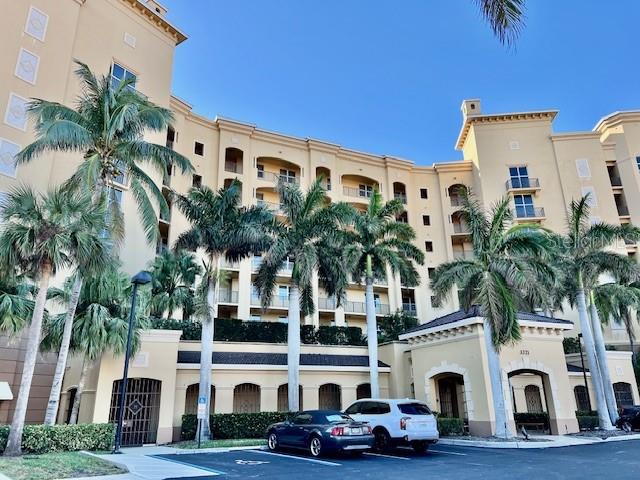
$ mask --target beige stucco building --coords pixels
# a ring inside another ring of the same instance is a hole
[[[24,182],[43,190],[68,178],[80,160],[76,155],[56,154],[16,168],[12,156],[34,138],[24,107],[32,96],[72,104],[78,91],[72,59],[84,61],[96,72],[110,72],[115,81],[135,75],[135,88],[155,102],[172,109],[176,118],[169,132],[148,137],[189,157],[197,171],[192,176],[173,171],[152,174],[164,191],[186,192],[193,184],[221,188],[235,178],[241,180],[243,204],[263,203],[279,213],[276,183],[282,178],[305,187],[322,175],[329,199],[364,208],[372,189],[377,186],[385,199],[400,198],[407,210],[397,221],[407,221],[417,232],[416,244],[425,251],[426,263],[420,268],[421,284],[413,289],[403,286],[399,278],[390,274],[375,283],[377,314],[382,315],[403,310],[415,315],[423,327],[380,349],[383,395],[423,398],[437,410],[465,417],[474,432],[489,433],[493,417],[482,340],[482,322],[475,316],[441,324],[458,306],[456,300],[435,306],[428,286],[430,273],[443,261],[472,255],[468,229],[459,216],[458,187],[467,186],[487,206],[505,194],[511,197],[517,222],[537,222],[555,231],[563,231],[569,201],[590,192],[593,221],[640,224],[640,111],[614,113],[600,120],[590,132],[556,133],[552,128],[556,110],[487,114],[478,98],[462,102],[462,126],[454,147],[461,152],[463,160],[420,166],[410,160],[356,151],[337,144],[268,131],[246,122],[199,116],[187,102],[170,94],[174,50],[187,37],[166,19],[166,9],[153,0],[24,0],[6,2],[0,24],[5,39],[0,45],[0,112],[0,193]],[[511,385],[511,406],[515,411],[542,410],[550,413],[553,431],[574,431],[578,396],[584,405],[584,377],[574,359],[564,359],[561,338],[576,335],[576,314],[569,309],[562,316],[575,324],[549,322],[544,316],[523,321],[523,342],[501,352],[505,385]],[[148,331],[130,372],[153,405],[153,420],[147,419],[146,430],[154,430],[153,441],[169,441],[179,427],[181,414],[192,409],[194,391],[188,388],[197,381],[197,343],[180,340],[179,331]],[[282,364],[283,345],[216,343],[212,378],[216,390],[215,411],[277,410],[282,404],[282,386],[286,381],[286,365]],[[368,373],[364,347],[303,346],[302,391],[303,407],[342,406],[365,393]],[[283,268],[274,302],[263,312],[251,286],[260,257],[254,257],[236,264],[225,264],[230,279],[221,296],[220,316],[255,321],[287,321],[289,268]],[[176,209],[158,222],[162,238],[158,245],[146,245],[134,203],[126,184],[116,185],[125,215],[126,238],[122,248],[122,262],[130,274],[147,267],[157,252],[170,246],[188,224]],[[81,413],[82,421],[108,421],[114,383],[119,379],[122,360],[107,357],[94,366]],[[316,285],[316,313],[305,319],[306,324],[366,327],[363,287],[353,283],[341,308]],[[639,402],[628,352],[610,352],[611,376],[625,386],[625,401]],[[0,382],[15,392],[20,379],[15,367],[3,361],[12,355],[0,356]],[[79,372],[76,359],[66,376],[60,418],[62,422]],[[629,341],[625,330],[614,324],[605,327],[606,342],[623,351]],[[638,245],[615,245],[617,251],[636,257]],[[0,388],[0,409],[11,410],[10,398],[3,399]]]

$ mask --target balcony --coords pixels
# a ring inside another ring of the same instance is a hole
[[[516,219],[530,219],[528,220],[537,219],[545,219],[545,212],[544,208],[539,207],[527,206],[517,206],[514,212]]]
[[[414,303],[402,303],[402,311],[410,315],[415,316],[417,315],[417,311],[416,306]]]
[[[291,275],[293,268],[294,264],[291,260],[286,260],[283,264],[279,270],[279,274]],[[263,257],[252,257],[251,265],[252,269],[252,272],[256,272],[260,267],[263,261]]]
[[[299,185],[300,182],[298,177],[294,176],[280,174],[263,170],[257,170],[257,178],[263,180],[276,184],[280,182],[295,184]]]
[[[257,205],[265,208],[269,210],[274,213],[278,214],[282,213],[282,208],[280,204],[280,203],[271,202],[259,199],[256,202]]]
[[[343,194],[348,197],[364,199],[370,198],[373,194],[373,190],[363,189],[358,188],[354,187],[343,186]]]
[[[318,300],[318,310],[328,310],[332,311],[336,309],[336,302],[334,298],[325,298],[319,297]]]
[[[221,303],[238,304],[238,291],[234,291],[227,289],[221,289],[219,292],[218,301]]]
[[[224,167],[226,172],[229,172],[238,174],[242,174],[243,172],[242,164],[241,162],[231,161],[227,160]]]
[[[396,199],[400,200],[403,204],[407,204],[407,197],[406,193],[394,192],[394,199]]]
[[[270,303],[268,306],[270,308],[285,309],[289,309],[289,298],[282,296],[273,296]],[[261,302],[260,297],[256,295],[251,295],[251,306],[261,306]]]
[[[365,302],[359,302],[345,301],[343,305],[345,313],[355,314],[359,314],[366,315],[366,306]],[[387,315],[391,312],[388,304],[380,304],[379,302],[376,306],[376,315]]]
[[[511,178],[506,181],[506,188],[507,192],[516,192],[520,193],[525,192],[534,192],[540,190],[540,183],[538,178],[521,177],[517,178]]]
[[[225,258],[221,260],[221,268],[227,270],[239,270],[240,265],[239,262],[235,261],[230,261]]]

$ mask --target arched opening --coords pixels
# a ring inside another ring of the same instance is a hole
[[[341,398],[341,388],[338,384],[329,383],[320,386],[319,391],[319,408],[329,410],[340,410],[342,405]]]
[[[331,174],[329,169],[325,167],[316,167],[316,178],[321,177],[322,179],[321,184],[326,191],[331,191]]]
[[[576,404],[576,410],[583,412],[591,412],[591,405],[589,395],[587,389],[584,385],[578,385],[574,387],[574,393]]]
[[[122,433],[122,446],[138,446],[156,442],[159,417],[161,386],[161,381],[148,378],[130,378],[127,382],[127,389],[124,402],[124,423]],[[113,381],[109,421],[114,424],[118,418],[118,409],[122,379]]]
[[[288,400],[288,383],[284,383],[278,387],[277,398],[278,411],[283,412],[289,411]],[[299,385],[299,391],[298,395],[299,409],[301,411],[304,409],[303,404],[303,389],[302,385]]]
[[[261,391],[260,386],[250,383],[237,384],[234,389],[233,406],[233,413],[255,413],[260,412],[260,401]]]
[[[255,190],[256,205],[263,206],[268,209],[275,213],[280,211],[280,198],[275,188],[271,187],[260,187]]]
[[[560,433],[552,396],[552,391],[549,377],[547,373],[531,369],[521,369],[512,371],[508,375],[514,410],[514,420],[518,431],[523,427],[528,431],[546,433],[550,431],[554,434]]]
[[[381,190],[377,181],[371,178],[359,175],[343,175],[341,178],[341,182],[343,186],[343,194],[348,197],[357,198],[367,201],[372,195],[375,188]]]
[[[466,408],[465,395],[465,387],[463,375],[449,372],[445,372],[434,377],[436,398],[436,408],[441,416],[451,418],[461,418],[467,421],[468,417]]]
[[[462,206],[462,195],[469,190],[467,188],[465,185],[457,183],[448,187],[448,195],[450,198],[450,202],[451,206]]]
[[[301,169],[298,165],[280,158],[274,157],[268,157],[258,157],[256,160],[257,179],[263,180],[274,183],[283,182],[300,184]]]
[[[537,385],[527,385],[524,390],[526,405],[528,413],[543,413],[542,398],[541,400],[540,389]]]
[[[465,234],[469,233],[469,228],[467,224],[464,219],[464,215],[462,211],[456,211],[451,214],[451,222],[453,229],[454,234]]]
[[[243,151],[237,148],[233,147],[229,147],[225,149],[225,171],[239,174],[243,174]]]
[[[199,393],[199,384],[195,383],[187,387],[185,397],[185,407],[184,414],[197,414],[197,408]],[[210,399],[210,409],[209,407],[210,414],[213,414],[215,410],[215,386],[211,384]]]
[[[630,384],[625,382],[618,382],[613,384],[614,393],[616,401],[617,407],[620,408],[624,406],[632,406],[634,403],[633,398],[632,389]]]
[[[393,194],[394,198],[400,200],[403,204],[407,204],[407,199],[406,188],[405,184],[401,182],[394,182],[393,185]]]
[[[356,389],[356,399],[369,398],[371,398],[371,388],[370,383],[365,383],[358,385]]]

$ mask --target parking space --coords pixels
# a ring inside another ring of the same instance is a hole
[[[337,456],[317,460],[296,452],[285,451],[276,453],[259,450],[242,450],[219,453],[160,455],[163,459],[192,465],[210,471],[213,478],[230,478],[283,479],[291,476],[303,480],[328,478],[328,475],[347,478],[370,479],[401,478],[405,480],[424,479],[426,473],[441,479],[484,479],[490,477],[494,480],[518,478],[541,478],[584,479],[586,473],[590,478],[627,479],[640,479],[640,441],[626,441],[614,443],[538,450],[512,449],[488,449],[437,445],[426,453],[418,455],[407,449],[398,449],[384,455],[369,453],[359,457]]]

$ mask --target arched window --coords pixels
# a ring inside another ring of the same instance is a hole
[[[319,391],[319,409],[336,410],[340,410],[342,402],[341,401],[341,387],[336,384],[331,383],[320,386]]]
[[[260,392],[261,394],[260,386],[249,383],[244,383],[236,386],[234,389],[233,412],[236,413],[255,413],[260,412]]]
[[[331,174],[329,169],[325,167],[317,167],[316,170],[316,177],[322,177],[322,185],[325,190],[330,191],[332,187],[331,182]]]
[[[225,148],[225,171],[239,174],[243,174],[243,151],[239,149],[231,147]]]
[[[625,406],[629,406],[634,404],[631,386],[629,383],[623,382],[618,382],[613,384],[614,393],[618,409],[619,408]]]
[[[357,399],[367,398],[371,398],[371,387],[369,383],[364,383],[359,385],[358,384],[356,391],[356,395]]]
[[[587,389],[584,385],[577,385],[574,389],[574,395],[575,397],[577,410],[580,411],[586,412],[591,410],[590,402],[588,394]]]
[[[462,184],[455,184],[448,187],[448,194],[450,198],[450,202],[452,206],[462,206],[461,194],[468,190],[466,186]]]
[[[283,384],[278,387],[277,397],[278,411],[283,412],[289,411],[288,402],[288,384]],[[302,411],[303,409],[303,389],[302,385],[299,385],[299,394],[298,398],[299,404],[299,410]]]
[[[185,405],[185,414],[197,414],[197,405],[199,394],[199,384],[196,383],[188,386],[186,390]],[[210,402],[210,414],[214,414],[215,400],[215,386],[211,385]]]
[[[536,385],[527,385],[524,390],[527,409],[527,413],[542,413],[543,411],[541,396],[539,387]]]

